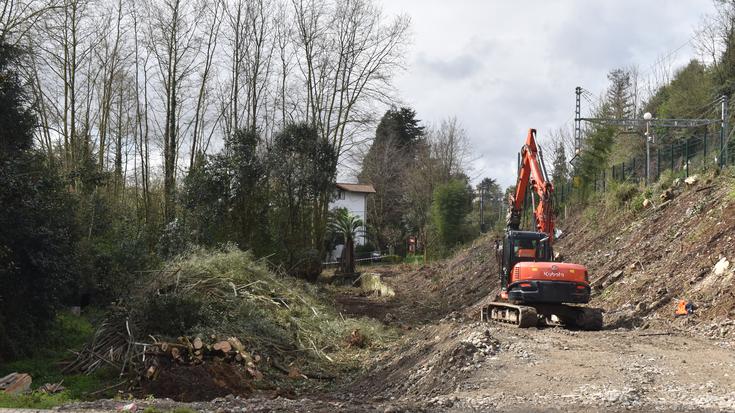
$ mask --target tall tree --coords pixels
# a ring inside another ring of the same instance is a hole
[[[481,204],[483,207],[483,216],[487,227],[492,227],[501,217],[501,212],[504,208],[503,204],[503,192],[496,180],[492,178],[486,177],[477,186],[477,192],[481,198]]]
[[[327,227],[327,222],[323,220],[323,203],[333,195],[338,157],[332,145],[320,136],[317,129],[306,123],[288,125],[283,131],[276,135],[270,157],[272,187],[273,219],[274,230],[280,233],[279,258],[293,274],[315,281],[321,271],[321,260],[326,252],[325,240]]]
[[[438,128],[433,129],[427,134],[431,145],[431,149],[432,157],[438,160],[440,170],[439,172],[444,182],[461,177],[468,166],[470,159],[470,148],[467,133],[459,121],[456,117],[449,117],[441,122]]]
[[[612,117],[618,119],[629,118],[634,115],[634,93],[631,72],[623,69],[614,69],[608,74],[608,78],[610,85],[608,89],[603,111],[606,116]]]
[[[34,348],[27,343],[40,341],[75,278],[75,240],[77,232],[74,223],[74,205],[57,174],[43,159],[44,154],[33,150],[33,137],[36,121],[21,83],[17,68],[21,67],[18,50],[0,43],[0,146],[0,203],[3,207],[0,223],[0,284],[0,361],[30,353]]]
[[[156,62],[159,71],[164,117],[162,121],[164,190],[164,222],[171,222],[175,217],[176,171],[180,145],[182,95],[188,79],[197,66],[197,56],[201,46],[201,39],[196,29],[203,15],[202,5],[178,0],[164,0],[160,2],[148,2],[149,23],[147,29],[147,45]]]
[[[434,191],[431,214],[432,221],[445,248],[453,248],[459,243],[465,240],[466,232],[463,227],[465,218],[470,211],[471,207],[471,192],[466,181],[457,179],[438,186]]]
[[[560,187],[567,182],[569,175],[569,167],[567,160],[565,148],[563,142],[557,142],[554,148],[553,161],[552,168],[553,166],[552,178],[552,182],[555,187]]]
[[[390,109],[383,116],[376,130],[375,138],[363,160],[361,171],[358,177],[359,181],[372,184],[377,192],[369,198],[368,214],[371,227],[370,232],[380,248],[390,245],[400,244],[405,235],[403,217],[405,202],[404,194],[407,174],[415,167],[419,144],[424,140],[424,127],[420,125],[414,110],[405,107],[398,109]]]

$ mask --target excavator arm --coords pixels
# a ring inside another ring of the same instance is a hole
[[[509,196],[509,211],[507,225],[510,230],[519,230],[527,189],[531,189],[531,201],[533,206],[534,230],[547,234],[552,241],[554,236],[554,215],[552,202],[553,198],[553,185],[546,181],[544,171],[540,162],[540,157],[536,140],[536,129],[530,129],[525,143],[521,150],[521,162],[514,194]]]

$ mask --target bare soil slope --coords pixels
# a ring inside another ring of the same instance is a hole
[[[555,245],[568,259],[588,266],[594,288],[593,304],[607,310],[607,325],[632,327],[660,325],[725,336],[730,336],[731,319],[735,311],[735,292],[733,288],[733,265],[726,266],[726,261],[735,259],[735,216],[732,212],[735,205],[732,178],[720,176],[713,179],[699,179],[695,185],[681,184],[673,190],[674,198],[661,209],[662,201],[654,197],[654,206],[636,213],[629,211],[610,211],[602,205],[589,207],[588,212],[577,214],[561,225],[567,234]],[[688,317],[674,318],[674,311],[679,300],[692,301],[698,309]],[[715,265],[722,260],[721,269],[715,272]]]

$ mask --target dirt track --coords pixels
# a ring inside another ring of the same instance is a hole
[[[377,371],[360,386],[367,394],[373,385],[386,397],[406,398],[417,403],[416,407],[454,411],[477,410],[517,411],[548,410],[571,411],[632,410],[636,411],[735,410],[735,355],[727,344],[658,331],[622,331],[578,332],[555,328],[519,330],[503,326],[488,326],[480,323],[448,321],[416,333],[414,350],[406,348],[403,358]]]

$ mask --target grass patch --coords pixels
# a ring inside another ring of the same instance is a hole
[[[653,196],[653,192],[651,188],[647,187],[641,192],[634,196],[629,202],[629,208],[636,212],[641,212],[644,208],[643,204],[646,199],[652,200]]]
[[[109,370],[101,370],[91,375],[64,375],[60,372],[62,367],[60,363],[73,357],[70,350],[79,349],[91,336],[93,332],[92,320],[95,314],[88,314],[78,316],[66,312],[58,314],[49,332],[46,342],[36,344],[37,350],[34,356],[13,361],[0,366],[0,377],[12,372],[29,373],[32,378],[32,390],[48,383],[57,383],[62,381],[66,391],[51,395],[34,392],[28,394],[16,395],[0,394],[0,407],[11,408],[35,408],[42,409],[49,408],[73,401],[86,399],[90,397],[90,393],[97,390],[117,377],[117,373]]]
[[[0,393],[0,407],[5,408],[16,408],[39,409],[50,409],[73,401],[68,392],[63,392],[51,395],[35,392],[31,393],[15,395]]]
[[[375,293],[380,296],[387,297],[391,297],[395,296],[394,290],[389,286],[382,282],[380,275],[375,273],[363,273],[360,279],[361,283],[361,289],[369,293]]]
[[[618,182],[612,181],[608,186],[609,190],[605,193],[604,200],[605,205],[608,210],[619,210],[628,205],[635,197],[639,195],[639,190],[637,185],[629,182]]]
[[[424,255],[422,254],[410,254],[405,257],[404,262],[408,264],[413,264],[417,265],[424,264]]]
[[[727,196],[728,200],[733,201],[735,201],[735,180],[729,178],[727,184],[728,189]]]

